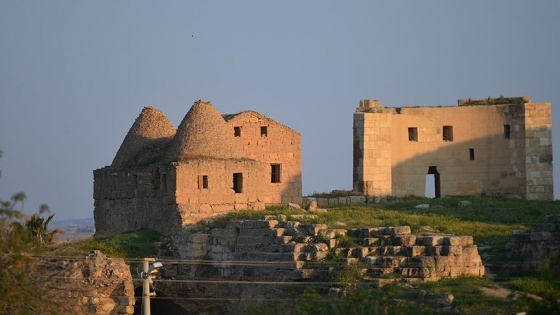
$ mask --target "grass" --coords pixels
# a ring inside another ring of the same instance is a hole
[[[57,254],[62,255],[83,255],[88,253],[93,250],[99,250],[104,254],[111,257],[130,258],[140,258],[152,256],[156,254],[156,247],[154,243],[160,240],[161,234],[151,230],[138,230],[118,234],[108,237],[94,237],[73,243],[55,247],[53,251]]]

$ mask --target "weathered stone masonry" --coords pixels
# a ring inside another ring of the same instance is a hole
[[[276,220],[243,220],[229,223],[225,229],[214,229],[209,233],[192,234],[184,247],[180,248],[181,257],[198,259],[208,257],[215,261],[215,267],[220,269],[223,276],[232,277],[246,275],[244,268],[227,264],[222,261],[266,261],[285,262],[281,267],[274,265],[270,268],[249,266],[252,270],[260,270],[254,275],[259,278],[304,279],[314,275],[317,264],[306,265],[307,263],[321,261],[330,252],[343,256],[348,265],[361,260],[371,267],[363,269],[364,277],[378,278],[392,273],[405,278],[421,280],[436,280],[446,277],[471,276],[482,276],[486,273],[477,249],[471,236],[460,236],[431,233],[412,233],[408,226],[349,229],[330,229],[324,224],[303,224],[293,221],[280,222]],[[350,237],[362,244],[349,248],[339,246],[341,237]]]
[[[528,199],[553,200],[552,150],[550,103],[532,103],[529,97],[510,98],[492,98],[481,100],[459,100],[459,106],[382,108],[380,102],[375,100],[362,100],[354,115],[354,190],[370,195],[382,196],[386,195],[403,196],[410,195],[425,196],[426,174],[434,176],[436,197],[451,195],[467,195],[478,194],[516,196]]]
[[[208,102],[198,101],[192,107],[176,130],[165,116],[157,109],[146,107],[134,123],[125,138],[111,165],[94,171],[94,214],[97,234],[112,234],[124,231],[145,228],[156,230],[167,235],[181,233],[183,227],[205,219],[236,210],[246,209],[263,210],[266,204],[301,203],[301,138],[299,133],[254,111],[248,111],[230,115],[222,115]]]

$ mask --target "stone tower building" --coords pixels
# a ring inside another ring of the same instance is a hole
[[[425,196],[426,182],[433,183],[434,189],[432,196],[485,194],[490,195],[507,195],[530,199],[553,200],[551,119],[551,103],[532,103],[530,97],[499,98],[458,100],[458,106],[383,108],[378,100],[362,100],[354,115],[353,189],[369,195],[383,195],[404,196],[408,195]]]
[[[301,171],[301,138],[299,133],[254,111],[247,111],[231,115],[221,115],[210,102],[196,101],[176,130],[162,112],[152,107],[145,107],[128,132],[111,165],[94,171],[94,215],[97,234],[106,235],[134,229],[147,228],[167,234],[178,232],[184,227],[198,221],[236,210],[248,209],[263,210],[267,204],[300,203],[302,194]]]

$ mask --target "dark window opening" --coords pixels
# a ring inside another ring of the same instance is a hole
[[[413,142],[417,142],[418,140],[418,132],[417,127],[409,127],[408,130],[408,135],[409,141]]]
[[[271,164],[271,183],[280,183],[281,181],[281,164]]]
[[[471,160],[475,160],[475,155],[474,148],[469,148],[469,159]]]
[[[233,176],[233,189],[235,193],[242,193],[243,191],[243,178],[242,173],[234,173]]]
[[[511,130],[510,125],[506,124],[504,126],[504,138],[506,139],[510,139],[511,137]]]
[[[167,189],[167,179],[166,174],[161,174],[161,186],[163,190]]]
[[[453,141],[453,127],[451,126],[443,126],[443,141],[449,141],[449,142]]]
[[[198,178],[198,189],[208,189],[208,176],[206,175],[199,175]]]
[[[153,175],[152,180],[153,185],[155,190],[158,190],[160,187],[161,182],[160,181],[160,171],[157,167]]]
[[[428,174],[431,175],[433,175],[434,194],[435,198],[441,198],[441,191],[440,178],[440,174],[438,171],[436,166],[429,166]]]
[[[133,188],[137,188],[138,186],[138,177],[137,175],[133,175]]]
[[[267,137],[268,133],[268,129],[267,126],[262,126],[261,125],[260,130],[261,137]]]
[[[234,136],[236,137],[240,137],[241,135],[241,127],[234,127]]]

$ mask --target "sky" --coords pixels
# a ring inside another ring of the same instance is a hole
[[[514,0],[472,1],[70,1],[24,1],[2,0],[0,4],[0,148],[4,153],[0,161],[0,199],[5,200],[18,191],[26,192],[25,213],[35,212],[42,203],[48,204],[57,219],[93,217],[93,170],[110,164],[128,130],[144,107],[150,105],[159,109],[177,126],[196,99],[210,100],[221,113],[255,110],[300,132],[302,137],[303,194],[352,188],[352,118],[360,99],[379,99],[384,106],[456,105],[459,98],[484,98],[492,96],[531,96],[534,102],[550,102],[552,106],[554,155],[559,158],[560,105],[560,1],[518,1]],[[555,198],[560,198],[560,169],[554,169]]]

